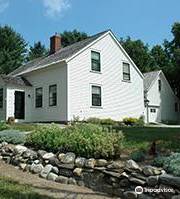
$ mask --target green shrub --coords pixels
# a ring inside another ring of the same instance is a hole
[[[103,125],[116,125],[118,123],[110,118],[106,118],[108,119],[101,119],[100,123]]]
[[[95,117],[91,117],[86,120],[87,122],[88,123],[100,125],[101,123],[101,119]]]
[[[2,130],[4,131],[0,131],[0,142],[6,142],[14,144],[19,144],[24,143],[26,138],[26,134],[17,130]]]
[[[142,150],[132,152],[130,156],[130,158],[134,160],[134,161],[141,162],[145,160],[146,153],[145,150],[142,149]]]
[[[0,131],[4,130],[9,128],[9,124],[8,126],[5,122],[1,121],[0,122]]]
[[[163,167],[166,171],[173,174],[173,175],[180,176],[180,153],[175,153],[167,157],[159,157],[154,160],[154,165]]]
[[[120,154],[121,149],[122,145],[123,135],[120,133],[113,133],[103,132],[102,127],[92,124],[78,124],[64,128],[64,129],[59,128],[59,126],[53,124],[49,126],[44,126],[40,127],[28,136],[27,141],[27,145],[30,145],[34,147],[49,150],[65,152],[71,151],[81,156],[98,158],[102,157],[107,158],[111,158]]]
[[[145,123],[144,120],[145,119],[144,116],[140,116],[139,119],[138,118],[134,125],[138,127],[143,127]]]
[[[130,125],[131,126],[135,125],[136,122],[137,124],[138,119],[137,118],[127,117],[128,118],[124,118],[123,121],[125,124],[129,126]]]

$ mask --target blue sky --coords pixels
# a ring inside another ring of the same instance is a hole
[[[162,43],[165,38],[169,39],[173,38],[170,31],[173,23],[180,21],[180,0],[0,0],[0,25],[9,24],[26,39],[25,40],[31,45],[36,41],[41,40],[48,48],[49,42],[49,37],[56,32],[61,32],[65,30],[70,30],[77,29],[86,32],[91,35],[110,28],[115,33],[118,38],[129,36],[135,39],[141,39],[150,46]]]

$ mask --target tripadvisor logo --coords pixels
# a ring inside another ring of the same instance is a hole
[[[138,194],[142,194],[143,192],[143,187],[139,186],[138,185],[135,189],[135,193]]]

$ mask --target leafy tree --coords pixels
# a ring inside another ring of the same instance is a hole
[[[173,39],[174,40],[170,41],[165,40],[164,43],[165,51],[171,63],[171,70],[172,72],[169,78],[169,80],[177,95],[180,97],[180,83],[179,85],[180,79],[180,44],[180,23],[174,23],[172,27],[171,31],[173,35]]]
[[[129,36],[127,39],[123,39],[121,38],[120,42],[128,54],[132,59],[140,70],[142,72],[146,72],[152,70],[155,65],[154,66],[154,61],[153,57],[151,57],[149,50],[148,45],[145,45],[141,40],[137,40],[133,41]]]
[[[43,46],[39,40],[38,42],[34,43],[34,46],[32,46],[31,45],[30,50],[28,54],[27,61],[29,61],[40,57],[45,56],[48,52],[44,45]]]
[[[25,41],[20,34],[14,31],[11,27],[6,25],[7,26],[0,26],[0,73],[4,73],[7,74],[9,73],[21,65],[24,61],[25,60],[26,46],[27,45]]]
[[[86,33],[82,32],[80,32],[75,29],[76,30],[70,31],[65,31],[61,34],[62,42],[62,46],[65,47],[79,41],[86,39],[88,36]]]
[[[167,55],[165,51],[161,45],[155,45],[151,50],[151,52],[150,53],[153,58],[155,62],[156,67],[160,69],[163,69],[165,66],[169,66],[170,62],[169,64],[169,60]]]

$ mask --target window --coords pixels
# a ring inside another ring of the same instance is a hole
[[[161,83],[161,80],[158,80],[158,86],[160,92],[161,90],[161,85],[162,87]]]
[[[101,106],[101,87],[99,86],[92,86],[92,106]]]
[[[42,107],[43,99],[43,91],[42,87],[40,88],[36,88],[35,95],[36,93],[36,99],[35,104],[36,108]]]
[[[101,71],[101,67],[100,64],[101,66],[100,61],[100,53],[99,52],[91,51],[91,70],[93,71],[100,72]]]
[[[0,91],[0,108],[3,108],[3,88],[1,88]]]
[[[152,113],[156,113],[156,109],[155,108],[151,108],[150,111]]]
[[[178,112],[178,103],[175,103],[175,112]]]
[[[57,85],[50,85],[49,88],[49,106],[56,106],[57,104]]]
[[[123,61],[123,80],[128,81],[130,80],[130,65],[128,63],[124,63]]]

